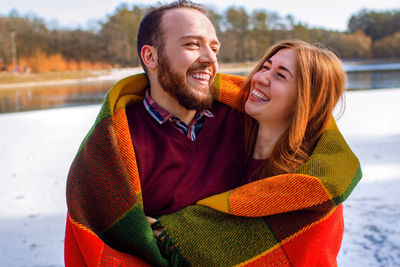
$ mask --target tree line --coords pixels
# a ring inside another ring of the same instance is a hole
[[[14,69],[16,64],[28,66],[33,71],[69,70],[74,69],[139,66],[139,60],[136,50],[136,42],[138,26],[147,7],[142,6],[122,4],[102,22],[98,22],[96,29],[62,29],[58,28],[50,29],[41,18],[34,15],[20,16],[17,11],[12,11],[8,16],[0,16],[0,69]],[[249,13],[242,7],[229,7],[221,15],[209,9],[209,15],[216,28],[217,34],[222,44],[219,56],[220,62],[236,62],[255,61],[260,58],[268,47],[279,40],[296,38],[313,43],[321,43],[334,50],[343,59],[400,58],[400,10],[378,12],[364,9],[351,16],[346,32],[334,31],[321,28],[315,28],[296,21],[291,15],[283,17],[276,13],[265,10],[255,10]]]

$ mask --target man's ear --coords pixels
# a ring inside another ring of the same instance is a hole
[[[147,68],[151,70],[155,70],[157,67],[157,50],[155,47],[148,45],[144,45],[141,49],[141,56],[143,61]]]

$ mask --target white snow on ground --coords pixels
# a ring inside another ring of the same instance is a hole
[[[0,247],[0,266],[63,266],[63,243],[66,211],[65,194],[65,185],[67,173],[79,145],[94,121],[100,105],[87,106],[8,114],[0,114]],[[400,89],[348,92],[345,114],[338,122],[339,128],[353,150],[360,159],[364,175],[362,180],[344,205],[345,232],[341,251],[338,260],[339,266],[361,267],[370,266],[400,266],[400,193],[400,107],[397,103],[400,99]]]
[[[363,172],[363,178],[344,205],[345,230],[342,247],[338,259],[338,266],[366,267],[371,266],[400,266],[400,173],[400,104],[400,89],[347,92],[346,109],[343,117],[338,121],[338,125],[349,144],[360,160]]]

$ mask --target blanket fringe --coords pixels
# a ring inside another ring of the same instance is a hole
[[[169,266],[176,267],[181,267],[190,266],[180,254],[179,251],[172,240],[169,237],[165,231],[160,221],[157,220],[157,221],[152,224],[151,225],[152,230],[162,230],[161,234],[156,238],[158,247],[159,247],[162,256],[168,259],[169,265]]]

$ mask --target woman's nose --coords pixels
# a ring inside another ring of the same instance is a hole
[[[270,77],[271,79],[270,74],[271,76],[270,71],[266,71],[259,73],[259,74],[257,78],[257,81],[262,84],[266,86],[269,86],[270,84]]]

